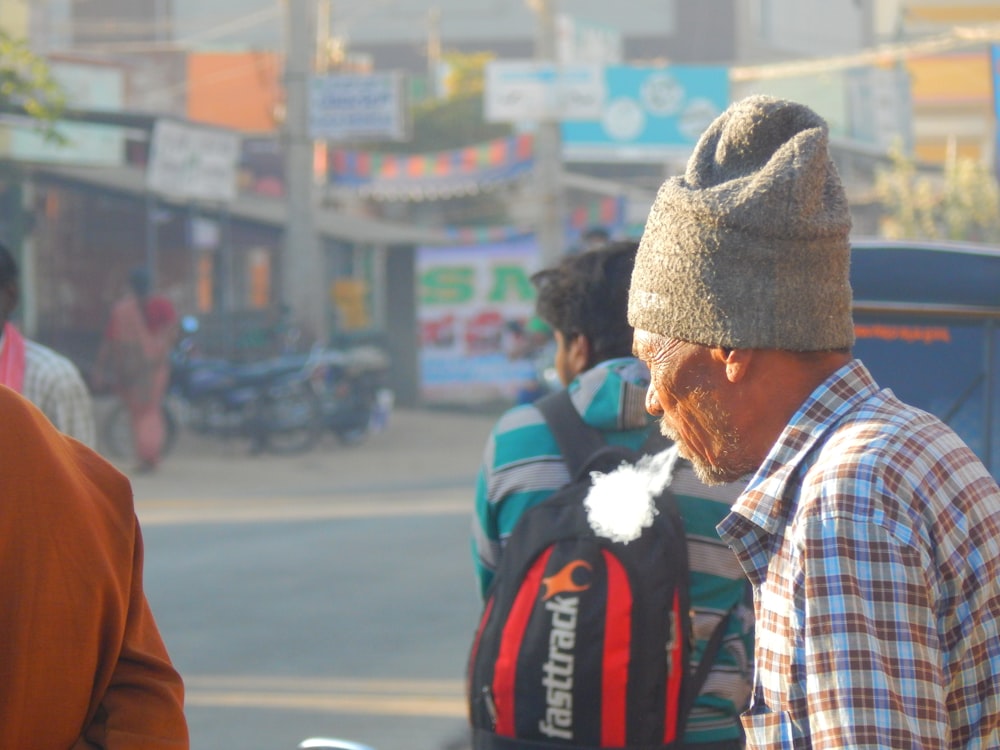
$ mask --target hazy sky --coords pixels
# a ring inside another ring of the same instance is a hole
[[[427,36],[431,8],[440,11],[440,29],[445,42],[450,34],[470,38],[502,38],[530,33],[534,24],[533,14],[522,0],[370,0],[349,3],[333,0],[332,5],[333,33],[346,35],[349,42],[394,41],[422,42]],[[265,0],[173,0],[178,38],[191,40],[207,46],[232,47],[276,47],[282,43],[284,2]],[[620,0],[610,3],[605,0],[573,0],[558,4],[561,12],[570,12],[580,20],[617,29],[627,34],[672,33],[675,0]]]

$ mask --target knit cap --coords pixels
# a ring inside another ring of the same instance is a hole
[[[828,151],[828,127],[822,118],[804,105],[764,96],[752,96],[733,104],[711,124],[698,141],[684,175],[668,179],[659,190],[642,236],[631,281],[628,320],[633,327],[706,346],[813,351],[848,348],[854,341],[849,274],[851,221],[845,193]]]

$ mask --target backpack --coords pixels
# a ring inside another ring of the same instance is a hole
[[[584,504],[594,470],[609,473],[625,461],[633,463],[646,453],[657,453],[670,445],[655,428],[640,451],[605,444],[600,432],[583,422],[564,390],[535,401],[557,441],[570,470],[570,482],[522,515],[507,541],[487,597],[469,657],[467,695],[475,750],[623,747],[669,748],[682,739],[688,714],[719,648],[728,618],[723,618],[711,637],[697,671],[689,673],[691,634],[687,547],[683,524],[671,492],[665,488],[655,502],[658,513],[638,538],[626,544],[597,536],[590,526]]]

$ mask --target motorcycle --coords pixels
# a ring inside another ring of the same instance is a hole
[[[178,360],[173,371],[172,392],[179,397],[188,413],[188,424],[195,433],[226,438],[245,438],[251,440],[251,451],[290,454],[306,452],[314,446],[320,436],[321,426],[317,418],[318,404],[310,384],[304,358],[300,355],[282,355],[263,361],[245,364],[235,364],[224,360],[191,358]]]
[[[310,380],[305,355],[282,355],[254,363],[234,363],[221,358],[198,355],[192,335],[180,341],[171,354],[171,376],[168,394],[164,407],[167,430],[164,453],[174,444],[179,425],[183,425],[200,435],[249,439],[251,451],[290,454],[306,452],[313,447],[321,435],[322,424],[319,418],[319,403]],[[131,433],[126,409],[120,403],[109,415],[103,431],[106,449],[113,456],[126,457],[131,452]]]
[[[324,429],[331,430],[343,445],[353,445],[362,442],[368,435],[386,429],[394,401],[393,393],[387,384],[389,358],[379,347],[369,345],[338,349],[315,348],[310,354],[306,366],[319,406],[320,422]]]

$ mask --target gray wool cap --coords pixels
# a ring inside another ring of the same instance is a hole
[[[700,137],[683,175],[668,179],[661,187],[649,214],[636,259],[629,296],[628,320],[633,327],[706,346],[813,351],[847,348],[853,345],[852,294],[849,280],[851,220],[846,195],[828,151],[828,127],[822,118],[804,105],[764,96],[753,96],[732,104]]]

